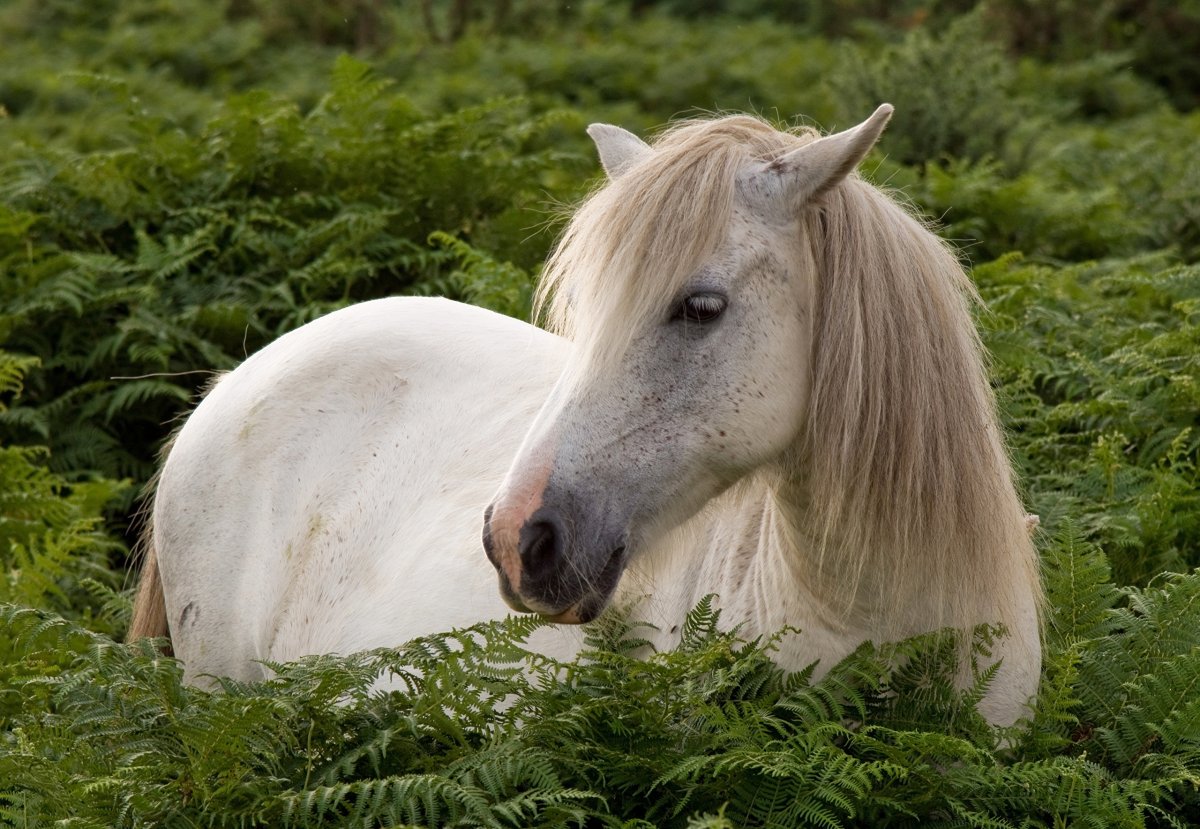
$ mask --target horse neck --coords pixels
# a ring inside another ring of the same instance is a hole
[[[724,503],[715,511],[706,558],[709,571],[726,606],[735,606],[744,618],[761,621],[759,633],[769,633],[785,624],[809,627],[819,618],[822,626],[838,631],[860,628],[865,608],[845,606],[846,586],[850,577],[837,562],[821,560],[819,544],[809,531],[807,487],[777,469],[765,469],[751,477],[723,497]]]
[[[670,630],[680,616],[708,594],[715,594],[729,622],[739,624],[746,635],[772,634],[785,625],[812,626],[821,614],[812,612],[821,607],[823,590],[810,579],[809,555],[796,531],[795,506],[787,501],[790,491],[775,472],[763,470],[746,478],[712,500],[701,512],[669,535],[650,559],[643,562],[628,582],[630,597],[650,600],[650,620]]]
[[[942,562],[908,555],[903,561],[897,551],[880,545],[861,556],[839,556],[840,534],[853,538],[852,528],[833,528],[825,539],[815,537],[805,481],[778,468],[760,471],[715,500],[696,520],[684,545],[679,545],[677,576],[692,583],[692,602],[709,593],[717,593],[731,617],[748,622],[755,635],[772,633],[787,624],[831,636],[896,639],[948,625],[961,627],[982,621],[1010,623],[1021,601],[1022,575],[1009,567],[981,564],[971,568],[973,583],[938,572]],[[702,551],[702,565],[697,568],[693,557],[698,546]]]

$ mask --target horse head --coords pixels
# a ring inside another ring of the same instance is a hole
[[[609,181],[578,210],[547,265],[540,296],[551,325],[574,342],[573,356],[531,427],[486,515],[482,543],[498,573],[502,594],[513,609],[538,612],[560,622],[587,622],[603,610],[631,559],[742,477],[771,464],[793,462],[809,403],[819,251],[820,203],[853,171],[878,139],[892,112],[885,104],[861,125],[831,136],[781,133],[750,117],[684,124],[650,146],[618,127],[594,124],[590,129]]]

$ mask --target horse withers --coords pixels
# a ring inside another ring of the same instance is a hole
[[[562,623],[587,622],[617,598],[657,628],[656,646],[671,647],[684,614],[703,596],[715,592],[725,621],[751,636],[796,626],[776,655],[783,667],[830,666],[864,640],[889,641],[944,627],[1000,624],[1007,630],[990,657],[1001,662],[980,709],[997,724],[1015,722],[1036,689],[1040,666],[1039,575],[969,311],[974,289],[953,253],[912,214],[854,172],[891,116],[885,104],[861,125],[835,135],[781,131],[747,115],[681,122],[650,145],[612,125],[589,128],[609,179],[575,213],[545,267],[537,302],[548,331],[473,307],[438,299],[392,298],[347,307],[285,335],[220,380],[178,432],[158,480],[132,637],[169,634],[192,682],[205,675],[262,678],[262,662],[382,646],[518,611],[534,611]],[[581,644],[577,626],[560,623],[537,632],[535,647],[569,658]]]

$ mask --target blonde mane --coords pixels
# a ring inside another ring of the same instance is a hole
[[[952,251],[909,211],[853,173],[808,206],[801,222],[817,262],[810,412],[790,467],[807,503],[801,532],[817,549],[815,577],[840,593],[830,604],[849,610],[864,603],[891,607],[898,631],[916,601],[950,626],[978,624],[981,603],[1005,620],[1028,592],[1041,596],[1036,558],[1016,493],[970,308],[977,294]],[[672,307],[684,285],[721,244],[735,202],[737,174],[751,161],[770,161],[818,137],[811,129],[785,133],[749,115],[678,123],[653,143],[654,151],[594,193],[578,209],[545,267],[535,306],[548,327],[573,340],[595,360],[616,359],[628,349],[636,332]]]
[[[804,477],[820,484],[810,488],[809,518],[820,537],[823,559],[836,561],[879,602],[886,596],[911,596],[936,607],[944,625],[964,626],[977,623],[981,596],[1003,619],[1028,591],[1041,595],[1037,560],[1015,489],[971,308],[978,294],[952,251],[921,222],[879,190],[853,175],[828,193],[806,223],[819,265],[809,425],[799,455]],[[1018,583],[1026,589],[1010,595],[995,594],[996,586]]]

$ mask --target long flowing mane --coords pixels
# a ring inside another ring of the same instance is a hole
[[[853,175],[828,193],[806,221],[818,264],[818,302],[808,429],[799,457],[811,486],[810,517],[826,561],[832,558],[877,605],[891,597],[912,596],[936,608],[944,624],[963,626],[978,623],[981,597],[1004,619],[1028,592],[1041,596],[1036,557],[1013,482],[970,305],[978,295],[953,252],[920,221],[878,189]],[[1008,596],[996,586],[1016,583],[1025,588]]]
[[[970,306],[976,293],[953,252],[907,209],[853,173],[809,205],[801,222],[818,266],[810,413],[795,455],[794,478],[806,483],[807,517],[804,535],[817,552],[815,577],[837,586],[846,611],[862,603],[893,605],[896,632],[903,630],[907,596],[950,626],[977,624],[981,602],[1004,620],[1029,592],[1041,596],[1036,559],[1013,483]],[[752,161],[770,161],[818,137],[814,130],[780,131],[755,117],[734,116],[675,124],[653,144],[654,152],[594,193],[578,208],[544,270],[536,305],[548,326],[599,357],[621,355],[648,318],[665,312],[689,278],[720,244],[735,201],[737,173]]]

